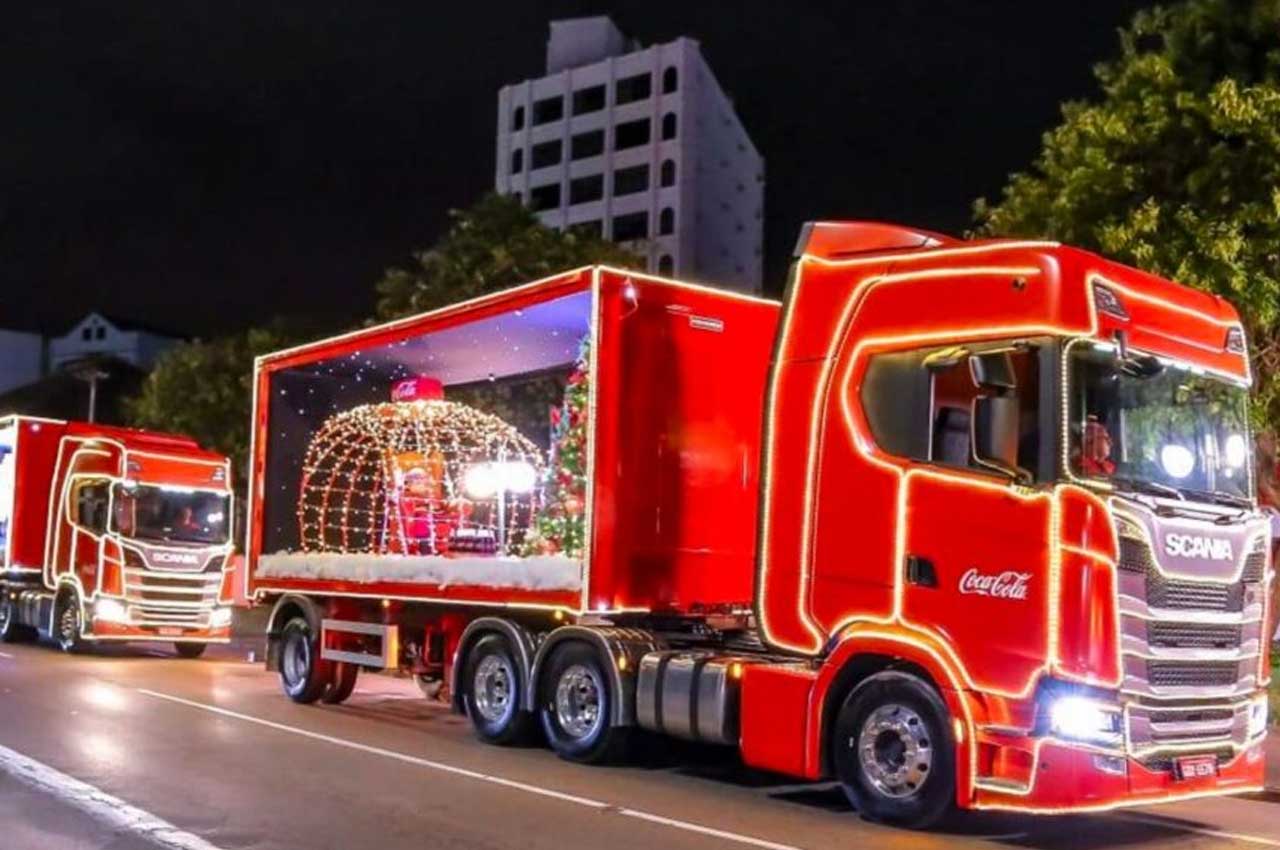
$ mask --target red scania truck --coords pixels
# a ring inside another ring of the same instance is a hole
[[[246,595],[271,606],[268,662],[293,700],[339,702],[350,693],[359,667],[407,669],[444,689],[486,742],[510,743],[539,728],[560,756],[587,763],[617,758],[633,729],[738,747],[746,764],[805,778],[835,777],[864,816],[924,827],[954,808],[1060,813],[1246,791],[1261,787],[1266,726],[1268,527],[1256,509],[1247,404],[1251,375],[1240,318],[1224,300],[1050,241],[965,241],[881,223],[816,223],[805,227],[782,303],[609,268],[585,268],[418,316],[266,356],[257,363]],[[548,434],[517,408],[549,380],[582,404],[562,408]]]
[[[191,439],[131,429],[22,416],[0,417],[0,639],[13,640],[39,635],[53,639],[68,653],[99,641],[172,642],[182,657],[198,657],[209,643],[226,643],[230,638],[233,574],[229,568],[232,485],[228,458],[201,449]]]

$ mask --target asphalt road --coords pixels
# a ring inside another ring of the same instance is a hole
[[[84,850],[288,848],[311,850],[479,848],[648,850],[652,848],[930,848],[934,847],[1127,848],[1280,847],[1280,806],[1264,798],[1196,801],[1142,811],[1061,818],[982,815],[946,832],[919,834],[862,822],[830,785],[806,785],[743,768],[730,751],[648,742],[636,764],[625,768],[592,768],[563,763],[543,748],[497,749],[473,740],[466,720],[422,699],[412,683],[380,675],[364,675],[353,698],[342,707],[297,707],[279,693],[276,677],[244,659],[248,646],[215,648],[202,660],[184,661],[160,650],[109,648],[88,656],[65,656],[46,646],[0,644],[0,848],[7,850]]]

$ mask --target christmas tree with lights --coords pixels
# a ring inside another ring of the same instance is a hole
[[[587,476],[587,444],[590,346],[585,338],[580,345],[574,371],[569,375],[561,405],[551,410],[551,457],[544,505],[536,518],[526,546],[526,554],[560,554],[575,558],[583,557],[585,541],[585,515]]]

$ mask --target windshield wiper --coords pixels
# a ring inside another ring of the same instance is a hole
[[[1186,488],[1187,492],[1197,497],[1206,499],[1215,503],[1230,507],[1235,507],[1243,509],[1252,508],[1252,502],[1244,497],[1221,491],[1202,490]]]
[[[1130,489],[1137,492],[1166,496],[1185,501],[1186,497],[1178,488],[1141,478],[1121,476],[1113,476],[1110,481],[1118,487]]]

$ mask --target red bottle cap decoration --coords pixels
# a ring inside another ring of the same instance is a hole
[[[440,380],[430,377],[418,377],[400,381],[393,385],[391,396],[392,402],[398,402],[444,400],[444,386]]]

